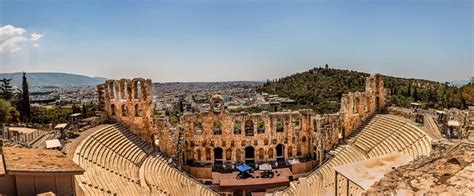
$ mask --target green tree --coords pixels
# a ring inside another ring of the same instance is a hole
[[[3,124],[6,123],[11,123],[18,122],[19,114],[15,107],[12,106],[11,103],[3,99],[0,99],[0,127],[3,127]]]
[[[29,122],[29,121],[31,117],[31,112],[30,103],[29,90],[27,78],[25,72],[23,72],[22,83],[22,90],[20,98],[20,117],[23,123],[24,122]]]
[[[4,78],[0,80],[1,85],[0,86],[0,98],[1,98],[8,101],[12,99],[13,93],[13,89],[11,85],[11,79]]]

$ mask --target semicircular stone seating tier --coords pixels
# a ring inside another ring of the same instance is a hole
[[[410,155],[414,157],[427,156],[431,153],[431,139],[424,131],[413,125],[409,121],[390,115],[376,115],[356,136],[350,139],[349,145],[338,146],[334,151],[334,156],[307,176],[296,181],[290,183],[290,187],[281,192],[275,192],[274,195],[334,195],[335,175],[334,167],[348,164],[384,155],[390,154],[394,152],[399,152]]]
[[[145,170],[141,167],[145,166],[154,159],[162,160],[155,156],[148,156],[152,153],[153,148],[123,126],[119,124],[114,124],[102,128],[85,138],[76,148],[73,160],[85,170],[84,175],[76,175],[75,178],[79,185],[86,195],[175,195],[174,189],[170,186],[161,186],[162,184],[149,187],[145,179],[150,178],[150,176],[158,175],[169,181],[169,183],[181,184],[179,181],[172,181],[169,176],[160,174],[159,172],[140,172]],[[179,171],[166,163],[161,168],[166,171],[170,170],[175,171]],[[191,178],[181,173],[177,172],[172,174],[177,178],[176,176],[180,175],[184,178]],[[187,186],[179,186],[184,191],[190,191]],[[194,187],[204,187],[204,185],[195,182]],[[212,190],[204,188],[214,195],[216,194]]]

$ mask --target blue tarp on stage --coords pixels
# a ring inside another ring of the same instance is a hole
[[[240,172],[244,172],[252,170],[252,167],[249,166],[245,164],[241,165],[236,167],[238,171],[239,170]]]

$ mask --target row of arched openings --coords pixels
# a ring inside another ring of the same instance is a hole
[[[140,99],[142,96],[143,92],[143,84],[141,81],[137,81],[135,86],[137,87],[134,89],[132,89],[132,88],[128,81],[124,81],[123,83],[119,81],[118,85],[116,87],[116,83],[114,82],[109,83],[108,87],[109,93],[109,97],[113,99],[114,98],[117,96],[121,98],[122,99],[127,99],[129,95],[129,92],[133,90],[134,91],[133,94],[135,99]]]
[[[142,109],[139,104],[135,104],[134,108],[135,113],[135,117],[139,117],[142,116]],[[129,116],[129,113],[128,106],[124,104],[124,105],[121,106],[122,116]],[[117,111],[116,112],[116,108],[115,104],[112,104],[110,105],[111,109],[111,115],[115,116]]]
[[[243,129],[246,136],[253,136],[255,132],[255,128],[254,123],[252,120],[246,120],[244,124],[244,129]],[[234,120],[233,132],[236,136],[242,133],[242,123],[240,120],[236,120],[235,122]],[[212,130],[214,135],[221,135],[222,133],[222,124],[219,122],[215,122],[214,121]],[[265,123],[264,121],[260,119],[257,122],[256,130],[257,128],[257,133],[261,134],[265,133]],[[284,124],[282,119],[277,119],[276,126],[276,132],[283,132],[284,130]],[[195,122],[194,125],[194,130],[195,134],[202,134],[202,124],[199,122]],[[293,121],[295,128],[296,132],[297,131],[301,130],[301,118],[297,118]]]
[[[243,152],[244,157],[242,157],[242,153],[241,149],[236,149],[236,153],[235,155],[237,161],[244,161],[247,163],[253,163],[257,155],[259,160],[265,160],[265,152],[264,148],[259,148],[257,152],[256,152],[254,147],[248,145]],[[232,153],[232,149],[229,148],[224,151],[221,147],[217,147],[213,149],[214,157],[214,162],[222,163],[223,161],[231,161]],[[267,151],[268,159],[272,159],[276,158],[278,160],[284,159],[285,147],[283,144],[279,144],[274,148],[269,148]],[[206,161],[211,161],[211,148],[206,148],[204,154]],[[203,155],[202,149],[197,149],[196,154],[197,152],[197,159],[202,161]],[[293,158],[293,147],[289,145],[287,153],[289,158]],[[301,146],[297,146],[297,151],[296,156],[302,156]],[[192,153],[187,155],[192,159]],[[273,153],[275,149],[276,154]],[[225,160],[224,159],[224,152],[225,154]]]

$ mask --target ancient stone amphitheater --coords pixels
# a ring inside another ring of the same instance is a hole
[[[214,195],[218,194],[172,166],[157,153],[152,154],[153,148],[123,126],[118,124],[104,126],[84,139],[76,149],[74,161],[87,171],[82,175],[76,176],[77,182],[86,195],[103,195],[108,194],[115,195],[142,195],[146,194],[169,195]],[[276,195],[334,195],[335,185],[334,167],[351,163],[396,152],[401,152],[416,157],[430,154],[431,148],[431,139],[420,129],[407,120],[390,115],[377,115],[362,126],[360,131],[348,140],[347,144],[341,145],[334,150],[333,157],[306,177],[291,183],[289,188],[283,191],[272,193]],[[356,195],[365,191],[355,187],[349,191]],[[341,181],[340,186],[344,186]]]

